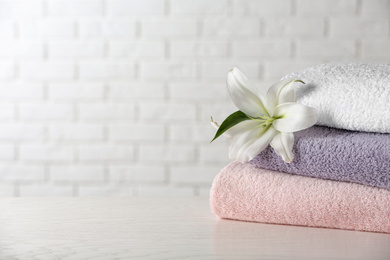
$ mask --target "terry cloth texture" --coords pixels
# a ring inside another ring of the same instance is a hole
[[[297,102],[309,106],[316,108],[319,118],[317,124],[320,125],[344,129],[373,132],[390,133],[390,64],[343,63],[339,64],[323,64],[314,66],[288,75],[283,78],[295,77],[302,80],[307,84],[295,83],[297,98]]]
[[[382,188],[390,189],[390,134],[371,133],[350,131],[332,128],[317,126],[312,127],[295,133],[295,142],[293,150],[295,157],[291,163],[285,163],[280,156],[278,156],[270,146],[264,150],[251,161],[249,163],[257,167],[282,172],[326,179],[333,180],[351,182]]]
[[[224,168],[215,178],[211,189],[210,202],[213,213],[222,218],[267,223],[333,228],[390,233],[390,190],[366,186],[358,184],[325,180],[261,169],[247,163],[233,162]]]

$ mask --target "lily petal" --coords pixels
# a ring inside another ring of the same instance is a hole
[[[253,130],[258,124],[259,123],[253,120],[249,120],[241,122],[227,130],[225,133],[228,132],[229,135],[233,137],[233,136],[241,134],[250,130]]]
[[[229,158],[232,160],[237,160],[238,154],[240,150],[246,143],[251,141],[251,140],[257,136],[257,134],[256,130],[255,130],[251,129],[253,130],[248,130],[242,133],[233,136],[231,143],[229,147]]]
[[[282,157],[282,158],[286,163],[290,163],[292,162],[294,158],[294,153],[293,155],[292,150],[294,143],[294,134],[292,133],[278,133],[271,142],[270,144],[271,146],[278,155]]]
[[[280,132],[294,132],[302,130],[310,127],[314,125],[317,121],[318,117],[316,112],[314,108],[295,103],[289,102],[291,103],[286,103],[279,105],[275,108],[274,115],[275,118],[281,117],[273,122],[273,126]]]
[[[247,120],[249,121],[244,121],[234,126],[228,130],[227,131],[231,137],[233,139],[229,148],[229,152],[230,156],[228,156],[232,159],[236,158],[237,155],[239,150],[244,143],[251,138],[255,137],[256,136],[258,132],[258,128],[255,127],[259,124],[257,122],[252,120]]]
[[[237,135],[233,137],[232,142],[229,148],[229,155],[230,159],[234,159],[241,162],[247,162],[251,160],[262,151],[267,147],[277,133],[274,127],[271,126],[265,129],[264,129],[259,133],[258,129],[254,129],[243,134]]]
[[[234,68],[228,72],[227,79],[227,85],[230,96],[237,108],[246,114],[253,117],[257,117],[260,115],[268,115],[263,102],[261,97],[256,93],[255,88],[244,74],[236,68]]]
[[[272,85],[267,92],[266,97],[267,102],[266,107],[268,112],[272,114],[274,113],[274,109],[277,105],[289,102],[295,102],[295,92],[293,86],[295,82],[303,82],[298,79],[294,78],[288,78],[290,79],[285,79],[278,82]]]

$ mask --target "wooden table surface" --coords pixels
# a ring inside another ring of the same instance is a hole
[[[10,260],[15,259],[143,259],[310,259],[365,259],[386,260],[390,259],[390,235],[386,234],[363,232],[252,223],[217,219],[210,211],[207,198],[10,198],[0,200],[0,259]]]

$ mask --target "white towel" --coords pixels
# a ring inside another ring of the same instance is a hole
[[[296,83],[297,102],[309,106],[316,108],[319,118],[317,124],[332,127],[350,130],[373,132],[390,133],[390,64],[345,63],[339,63],[337,64],[323,64],[310,67],[301,71],[289,74],[283,78],[295,77],[302,80],[307,84]]]

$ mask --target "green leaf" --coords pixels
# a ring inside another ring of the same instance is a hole
[[[222,123],[218,129],[214,137],[210,143],[212,142],[221,135],[229,129],[239,123],[243,121],[251,119],[246,114],[239,110],[240,111],[237,111],[228,116]]]

